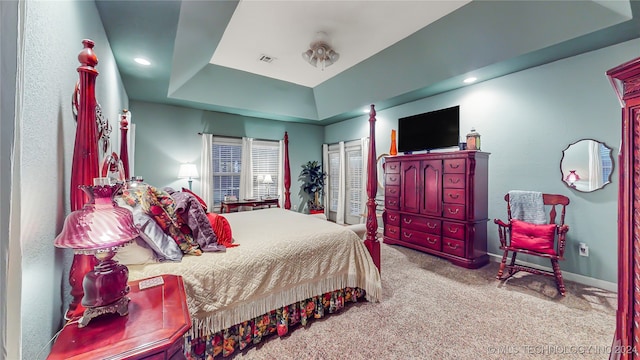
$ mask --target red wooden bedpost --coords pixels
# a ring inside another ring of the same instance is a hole
[[[380,244],[377,239],[377,234],[378,228],[376,210],[377,205],[375,200],[377,193],[377,171],[376,156],[375,133],[376,112],[373,103],[371,106],[369,121],[370,130],[368,156],[368,170],[367,189],[368,199],[366,204],[367,208],[366,230],[367,228],[366,238],[364,242],[371,255],[373,262],[380,271]]]
[[[129,164],[128,148],[127,139],[127,134],[129,122],[129,111],[124,108],[120,118],[121,135],[120,144],[120,160],[122,161],[124,173],[125,180],[130,179]]]
[[[285,132],[284,137],[284,188],[285,186],[284,193],[285,200],[284,203],[284,208],[288,210],[291,208],[290,193],[291,178],[290,173],[289,157],[288,144],[288,134],[289,133]]]
[[[86,39],[82,41],[84,48],[77,57],[81,65],[77,69],[79,76],[79,94],[77,114],[77,125],[72,164],[70,192],[70,198],[71,212],[83,207],[88,200],[87,196],[78,186],[83,185],[92,185],[94,178],[99,176],[99,167],[98,132],[96,118],[95,80],[99,72],[95,68],[99,60],[93,50],[94,44],[92,40]],[[75,254],[69,274],[70,292],[73,298],[64,317],[70,319],[76,318],[82,315],[84,309],[80,304],[84,294],[82,284],[85,274],[92,269],[96,261],[94,255],[87,255]]]

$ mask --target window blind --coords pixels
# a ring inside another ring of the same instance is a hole
[[[252,153],[253,175],[253,193],[255,197],[277,196],[279,160],[279,142],[275,141],[261,141],[255,140],[253,143]],[[269,176],[273,182],[270,183],[266,182]]]
[[[242,146],[241,139],[230,138],[214,137],[213,140],[212,152],[213,186],[214,206],[220,206],[222,200],[228,195],[239,196],[240,174],[242,163],[241,158]]]

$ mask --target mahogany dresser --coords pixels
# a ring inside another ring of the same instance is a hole
[[[487,253],[488,189],[488,163],[489,153],[474,151],[456,151],[451,152],[405,155],[385,158],[385,178],[384,243],[400,245],[442,257],[457,265],[468,268],[476,268],[486,265],[489,260]]]
[[[184,285],[181,277],[173,275],[162,275],[163,284],[140,290],[140,281],[134,281],[130,283],[128,315],[107,314],[93,319],[84,328],[79,328],[77,323],[71,323],[64,328],[55,342],[47,359],[51,360],[74,359],[80,360],[131,359],[160,360],[169,359],[185,359],[183,334],[192,326],[187,306]]]

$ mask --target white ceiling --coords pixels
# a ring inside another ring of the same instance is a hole
[[[454,0],[437,1],[433,0],[396,1],[362,0],[333,1],[299,0],[277,1],[269,0],[241,0],[236,8],[209,63],[310,87],[314,87],[370,57],[470,2]],[[341,56],[336,63],[324,69],[316,68],[304,61],[301,56],[319,31],[328,33],[330,46]],[[258,61],[262,55],[273,58],[273,62]]]

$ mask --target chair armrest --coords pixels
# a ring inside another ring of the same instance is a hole
[[[559,259],[563,259],[564,255],[566,239],[566,234],[569,230],[569,226],[565,224],[561,225],[558,225],[557,227],[558,243],[558,247],[557,252]]]
[[[509,223],[504,223],[502,220],[498,219],[494,219],[494,223],[498,225],[498,229],[499,239],[501,244],[501,248],[508,246],[507,239],[508,239],[507,235],[507,231],[511,229],[511,224]]]

